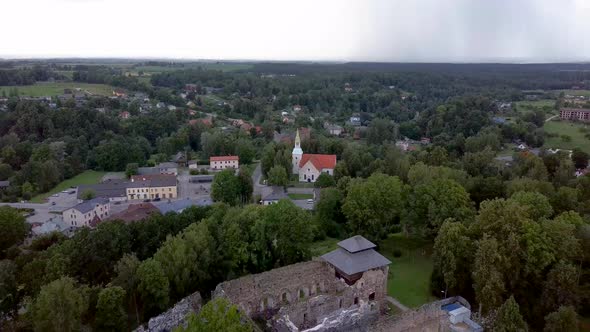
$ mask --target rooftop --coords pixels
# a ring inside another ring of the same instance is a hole
[[[109,180],[103,183],[88,185],[79,185],[77,192],[77,198],[80,199],[83,194],[86,190],[91,190],[95,193],[96,197],[126,197],[126,190],[128,183],[124,181],[118,180]]]
[[[362,236],[357,235],[339,242],[338,246],[346,250],[351,253],[354,253],[368,249],[372,249],[376,247],[376,245]]]
[[[354,274],[389,265],[392,262],[372,249],[365,250],[353,253],[341,248],[339,248],[322,256],[322,258],[342,272],[348,275],[354,275]]]
[[[336,164],[336,155],[318,154],[303,154],[300,162],[299,166],[302,167],[309,161],[313,164],[315,168],[319,170],[328,169],[334,169]]]
[[[156,208],[161,212],[159,213],[165,214],[169,212],[173,212],[178,213],[182,212],[183,210],[192,206],[207,206],[212,204],[212,201],[209,199],[203,199],[196,201],[192,201],[188,199],[182,199],[184,200],[179,200],[166,202],[162,202],[156,205]]]
[[[228,161],[239,160],[239,157],[237,156],[211,156],[210,159],[211,162],[216,161]]]
[[[128,185],[129,188],[151,187],[167,187],[176,186],[177,182],[176,176],[167,174],[148,174],[144,175],[133,175],[131,178],[132,182]]]
[[[94,209],[96,205],[105,205],[109,203],[109,199],[101,197],[98,197],[87,201],[85,201],[71,208],[78,211],[83,214],[93,210]]]
[[[146,218],[151,214],[159,211],[153,204],[149,203],[140,203],[138,204],[130,204],[127,209],[121,212],[111,216],[109,219],[114,220],[121,220],[125,222],[130,222],[142,220]]]

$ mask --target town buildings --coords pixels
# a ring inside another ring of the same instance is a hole
[[[261,198],[262,205],[269,205],[277,203],[282,199],[289,199],[289,198],[285,190],[282,186],[272,186],[271,193]]]
[[[330,175],[334,175],[334,169],[336,165],[336,155],[316,154],[304,154],[301,148],[301,141],[299,131],[297,131],[294,148],[292,152],[292,174],[299,174],[299,182],[315,182],[321,173],[325,173]]]
[[[135,175],[131,177],[131,182],[126,189],[127,199],[129,200],[144,199],[172,199],[177,198],[177,181],[176,176],[165,174],[153,174],[151,175]]]
[[[62,212],[63,222],[70,227],[94,227],[103,220],[109,217],[110,211],[110,203],[107,198],[99,197],[77,204],[77,205]]]
[[[561,108],[563,109],[560,109],[560,119],[565,120],[587,121],[590,121],[590,109],[565,108]]]
[[[223,170],[229,168],[238,169],[239,167],[239,157],[237,156],[214,156],[210,157],[210,169],[215,170]]]
[[[139,167],[138,170],[138,174],[141,175],[164,174],[173,175],[177,175],[178,173],[178,166],[176,163],[172,162],[163,162],[154,167]]]

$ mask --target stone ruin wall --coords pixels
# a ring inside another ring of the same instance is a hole
[[[287,316],[287,320],[298,328],[306,328],[321,323],[321,319],[340,310],[370,302],[370,309],[378,313],[381,308],[381,303],[385,301],[388,267],[365,271],[362,277],[353,285],[349,286],[342,280],[336,278],[334,268],[324,261],[316,260],[291,265],[254,275],[246,276],[219,284],[214,293],[213,297],[222,296],[226,297],[252,318],[262,318],[268,320],[272,318]]]
[[[146,325],[139,326],[134,332],[152,332],[173,331],[176,327],[181,326],[186,327],[187,323],[188,323],[187,318],[191,313],[196,313],[200,311],[202,304],[202,299],[199,292],[196,292],[176,303],[172,308],[157,316],[150,319]]]

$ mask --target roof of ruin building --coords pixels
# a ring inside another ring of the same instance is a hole
[[[352,275],[358,273],[385,266],[392,262],[371,248],[353,253],[341,248],[339,248],[322,256],[322,258],[342,272],[348,275]]]
[[[352,253],[353,253],[369,249],[372,249],[376,247],[376,245],[359,234],[339,242],[338,246]]]

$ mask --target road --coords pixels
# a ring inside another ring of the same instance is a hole
[[[258,163],[252,174],[253,188],[253,195],[255,196],[260,195],[262,196],[264,189],[268,186],[260,184],[260,182],[262,178],[261,163]]]
[[[545,122],[548,122],[555,118],[559,116],[560,115],[554,115],[550,117],[545,120]]]

